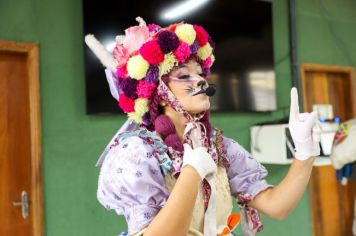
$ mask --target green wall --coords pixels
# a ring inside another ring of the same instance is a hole
[[[122,218],[102,208],[96,200],[96,185],[99,171],[94,165],[103,148],[123,121],[125,117],[109,116],[89,116],[85,114],[85,90],[83,56],[83,43],[81,1],[77,0],[0,0],[0,39],[37,42],[40,47],[40,65],[43,159],[43,178],[45,213],[45,234],[51,236],[73,235],[77,236],[104,235],[115,235],[126,228]],[[328,64],[351,65],[356,59],[356,44],[354,43],[356,35],[356,2],[350,0],[330,1],[316,1],[300,0],[298,4],[298,35],[300,63],[308,62]],[[291,85],[290,63],[288,57],[288,25],[286,0],[275,0],[273,5],[274,39],[277,82],[278,111],[264,114],[226,114],[214,115],[212,119],[213,123],[224,130],[226,135],[235,138],[244,146],[249,149],[249,127],[255,123],[276,120],[288,115],[289,92]],[[308,192],[303,197],[297,208],[288,218],[281,222],[264,217],[265,229],[260,235],[311,235],[311,222]],[[279,182],[288,170],[287,166],[266,165],[270,173],[268,181],[274,184]]]

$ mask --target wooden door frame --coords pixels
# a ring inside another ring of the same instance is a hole
[[[343,210],[344,209],[334,209],[334,212],[330,212],[330,209],[325,210],[321,210],[322,205],[321,200],[323,198],[322,193],[322,189],[325,189],[325,184],[329,184],[331,198],[337,201],[334,205],[341,208],[340,202],[343,197],[341,191],[342,186],[336,179],[336,175],[332,166],[323,166],[321,167],[314,167],[311,177],[309,186],[310,194],[310,199],[312,219],[312,232],[314,236],[318,236],[323,235],[324,230],[323,225],[323,220],[331,221],[334,214],[340,215]],[[354,105],[351,107],[353,116],[356,117],[356,99],[355,95],[356,91],[355,82],[355,72],[353,67],[341,66],[334,66],[314,64],[302,64],[300,68],[302,86],[303,98],[307,91],[306,85],[307,79],[305,75],[306,73],[311,71],[318,72],[331,72],[349,74],[350,82],[351,96]],[[345,221],[341,219],[340,224],[343,228],[339,232],[346,232]],[[304,110],[307,111],[308,104],[307,99],[303,99],[303,106]]]
[[[19,42],[0,40],[0,51],[5,52],[11,52],[20,53],[26,55],[27,67],[29,83],[29,101],[31,141],[30,143],[31,151],[31,189],[32,195],[30,195],[30,200],[32,208],[30,208],[30,214],[33,218],[33,225],[32,232],[34,236],[44,236],[44,222],[43,203],[42,180],[42,160],[41,127],[40,100],[39,73],[39,53],[38,55],[39,48],[36,43],[26,42]]]
[[[345,66],[341,66],[325,65],[317,64],[305,63],[300,65],[300,70],[302,89],[302,95],[304,96],[306,89],[306,80],[305,73],[309,71],[318,71],[329,72],[342,73],[349,74],[350,76],[350,82],[351,86],[354,90],[356,93],[355,78],[355,72],[353,67]],[[303,99],[303,110],[305,110],[308,104],[306,99]],[[351,99],[356,102],[356,97],[355,93],[351,93]],[[352,106],[354,116],[356,116],[356,108]]]

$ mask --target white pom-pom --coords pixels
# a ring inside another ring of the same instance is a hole
[[[85,41],[87,45],[99,59],[104,66],[115,72],[117,67],[117,63],[113,56],[109,53],[101,43],[96,39],[94,35],[90,34],[89,34],[85,36]]]

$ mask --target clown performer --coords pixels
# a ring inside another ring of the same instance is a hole
[[[113,138],[101,156],[97,164],[101,168],[98,185],[97,198],[104,207],[124,216],[128,226],[128,231],[120,235],[172,236],[178,235],[201,236],[232,235],[237,224],[241,221],[242,235],[254,235],[263,228],[258,211],[276,219],[283,219],[293,210],[304,192],[309,180],[315,156],[319,155],[319,132],[316,113],[299,113],[297,90],[292,88],[289,127],[295,146],[295,158],[286,177],[276,186],[269,185],[264,179],[267,175],[266,169],[235,141],[224,136],[221,130],[212,127],[209,120],[210,114],[210,105],[209,98],[216,90],[207,83],[207,77],[214,60],[214,44],[207,32],[201,26],[184,23],[172,24],[165,28],[154,24],[146,25],[142,18],[137,17],[138,25],[125,29],[125,35],[116,36],[116,47],[111,55],[92,35],[86,35],[85,42],[106,68],[106,74],[111,93],[122,110],[128,115],[128,119]],[[240,214],[232,213],[234,199],[239,204]]]

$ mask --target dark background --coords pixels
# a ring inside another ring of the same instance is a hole
[[[97,1],[83,1],[84,29],[85,34],[92,33],[104,44],[109,40],[113,40],[116,35],[123,34],[126,28],[138,24],[135,20],[136,16],[140,16],[148,23],[155,23],[164,27],[172,23],[182,21],[189,23],[201,25],[208,31],[216,45],[216,49],[214,53],[216,60],[211,70],[214,76],[218,91],[212,100],[213,111],[271,111],[276,109],[275,86],[267,89],[256,88],[250,84],[247,74],[251,71],[260,70],[266,70],[273,71],[272,11],[272,3],[264,1],[244,0],[212,0],[190,14],[171,21],[164,21],[159,17],[163,10],[181,1],[157,0],[145,1],[139,0],[123,1],[101,0],[99,5]],[[107,84],[103,67],[89,49],[85,46],[86,89],[87,113],[94,114],[117,113],[121,112],[116,101],[112,98]],[[261,98],[270,100],[268,104],[261,107],[257,103],[261,103]],[[256,94],[257,89],[261,95],[257,102]]]

